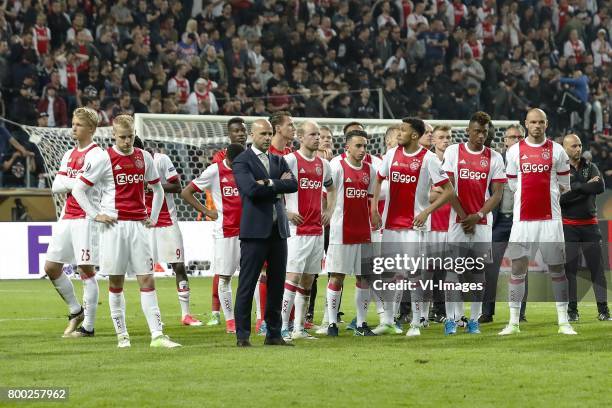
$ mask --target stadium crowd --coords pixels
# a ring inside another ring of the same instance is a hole
[[[0,79],[2,86],[1,115],[21,124],[66,128],[76,106],[88,106],[98,111],[101,125],[109,125],[119,113],[180,113],[266,116],[278,110],[289,110],[297,117],[380,118],[377,89],[382,89],[384,118],[400,118],[410,114],[425,119],[465,119],[470,113],[481,109],[490,113],[494,120],[522,119],[529,108],[540,105],[547,112],[551,126],[549,136],[560,137],[570,129],[581,135],[590,155],[611,185],[612,171],[609,155],[612,145],[610,118],[611,1],[585,0],[497,1],[485,0],[398,1],[344,0],[236,0],[232,1],[122,0],[104,2],[87,0],[43,1],[3,1],[0,10]],[[23,132],[0,129],[0,161],[4,175],[0,186],[23,185],[26,163],[36,175],[45,171],[41,158],[26,162],[25,156],[36,150]]]

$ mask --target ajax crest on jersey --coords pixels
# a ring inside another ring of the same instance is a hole
[[[418,170],[420,166],[420,162],[418,161],[412,161],[410,164],[410,169],[414,171]]]
[[[142,169],[144,166],[144,162],[139,158],[137,158],[134,163],[137,168]]]
[[[318,176],[322,175],[322,171],[323,172],[321,167],[320,166],[316,166],[315,169],[315,171]]]
[[[549,150],[544,150],[541,154],[542,158],[545,160],[551,159],[550,158],[550,154]]]
[[[480,162],[481,167],[486,168],[488,165],[488,160],[484,159],[483,158]]]
[[[362,179],[365,184],[369,184],[370,181],[369,176],[365,175],[364,175],[363,179]]]

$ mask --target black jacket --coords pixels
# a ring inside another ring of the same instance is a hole
[[[605,188],[603,179],[597,166],[593,163],[581,158],[578,169],[570,165],[570,175],[571,191],[561,195],[560,201],[562,212],[562,216],[565,218],[580,220],[594,218],[597,214],[596,199],[596,195],[602,193]],[[596,176],[600,176],[600,180],[596,182],[587,182]]]

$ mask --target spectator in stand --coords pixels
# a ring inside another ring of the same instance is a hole
[[[40,114],[45,113],[47,118],[47,126],[52,127],[64,127],[68,126],[67,105],[63,98],[57,95],[57,89],[52,84],[46,85],[46,91],[38,102],[37,109]]]
[[[203,78],[199,78],[195,83],[194,90],[190,95],[185,106],[186,110],[191,114],[215,114],[219,111],[219,107],[217,103],[216,98],[213,92],[218,86],[216,82]]]

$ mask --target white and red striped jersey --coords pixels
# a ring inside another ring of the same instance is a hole
[[[524,140],[511,146],[506,153],[506,172],[512,189],[515,189],[513,217],[514,221],[529,221],[557,219],[561,219],[560,196],[560,185],[566,190],[570,189],[569,175],[570,169],[569,158],[561,145],[547,139],[541,145],[536,145]]]
[[[225,238],[234,237],[239,235],[242,206],[237,186],[233,174],[232,169],[227,166],[226,159],[218,163],[215,163],[206,168],[204,172],[190,183],[196,191],[201,192],[207,190],[211,191],[212,196],[215,207],[218,213],[218,217],[215,221],[215,225],[214,234],[215,238]]]
[[[432,185],[440,186],[448,182],[448,176],[440,169],[440,162],[435,154],[421,146],[415,153],[407,154],[402,146],[398,146],[389,150],[385,155],[377,175],[381,181],[385,178],[389,180],[389,190],[382,217],[384,229],[397,230],[412,229],[414,218],[429,206],[429,192]],[[424,230],[430,230],[430,219],[428,219]]]
[[[154,184],[159,182],[159,177],[150,154],[142,149],[134,148],[131,154],[121,153],[115,146],[106,149],[106,154],[100,155],[98,160],[88,163],[80,178],[85,183],[90,186],[100,185],[101,191],[101,213],[118,219],[122,221],[141,221],[147,219],[147,209],[145,204],[144,183]]]
[[[168,93],[174,93],[177,95],[179,103],[183,104],[186,103],[190,93],[190,86],[189,81],[185,78],[179,79],[175,76],[168,81],[167,89]]]
[[[455,182],[454,189],[460,203],[467,214],[474,214],[481,210],[485,202],[490,196],[490,184],[495,183],[503,183],[507,181],[504,169],[503,158],[499,153],[485,146],[480,152],[472,152],[465,143],[451,145],[445,150],[442,169],[449,174],[453,174]],[[490,211],[478,224],[492,226],[493,219]],[[453,208],[451,212],[451,224],[461,222]]]
[[[323,188],[331,186],[332,182],[331,169],[328,161],[316,156],[311,159],[307,159],[298,151],[283,156],[290,170],[295,177],[298,183],[298,192],[284,195],[285,199],[286,209],[289,212],[297,213],[303,218],[303,222],[299,226],[289,223],[291,236],[306,235],[321,235],[323,231],[321,219],[322,213],[322,206]]]
[[[61,161],[57,176],[64,176],[72,179],[76,179],[83,169],[86,161],[89,161],[92,156],[100,155],[104,153],[94,142],[82,149],[74,148],[67,151],[64,155]],[[71,192],[68,192],[65,204],[60,219],[79,219],[87,217],[85,213],[73,196]],[[87,191],[90,202],[97,207],[100,199],[100,188],[92,188]]]
[[[371,242],[371,229],[369,205],[369,199],[373,192],[375,171],[370,164],[363,161],[359,167],[352,166],[346,158],[341,160],[335,160],[330,163],[332,174],[333,185],[336,186],[337,195],[336,204],[330,222],[330,244],[358,244]]]
[[[168,156],[162,153],[155,153],[153,156],[153,162],[162,184],[171,183],[179,179],[179,176],[174,165]],[[159,214],[157,223],[154,227],[165,227],[170,226],[177,222],[177,214],[174,199],[175,193],[165,193],[164,200]],[[145,201],[147,209],[147,213],[150,215],[151,213],[153,197],[153,193],[148,190],[145,194]]]
[[[33,28],[33,41],[38,54],[42,56],[47,54],[50,50],[51,31],[48,27],[44,26],[35,25]]]

